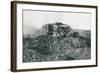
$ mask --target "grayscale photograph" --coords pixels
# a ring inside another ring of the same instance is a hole
[[[36,62],[59,61],[66,61],[83,60],[87,60],[91,59],[91,13],[87,12],[79,12],[61,11],[56,11],[38,10],[23,10],[22,19],[23,24],[22,22],[23,30],[23,60],[21,60],[25,63],[30,62]]]

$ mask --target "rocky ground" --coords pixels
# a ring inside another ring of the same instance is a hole
[[[81,36],[80,34],[85,35],[85,34],[90,35],[90,32],[86,33],[88,32],[78,32],[78,36],[75,35],[75,33],[73,37],[71,33],[71,36],[67,34],[68,32],[66,34],[69,36],[58,36],[60,37],[56,36],[56,37],[49,35],[40,35],[36,37],[32,38],[33,37],[27,37],[23,38],[23,62],[35,62],[50,61],[55,61],[70,60],[79,60],[90,59],[91,57],[91,47],[90,43],[91,45],[90,41],[91,41],[89,37],[85,36]],[[64,33],[65,35],[65,32],[63,32]]]

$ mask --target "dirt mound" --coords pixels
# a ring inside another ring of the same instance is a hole
[[[47,24],[44,26],[43,27],[44,31],[45,29],[46,35],[40,35],[36,37],[32,38],[29,37],[28,39],[28,37],[23,39],[23,62],[33,62],[48,61],[52,61],[67,60],[74,60],[85,59],[89,59],[90,57],[90,48],[92,47],[88,46],[92,43],[90,43],[90,39],[86,37],[81,36],[79,32],[73,31],[73,29],[68,25],[60,23],[56,22],[58,23],[51,24]]]

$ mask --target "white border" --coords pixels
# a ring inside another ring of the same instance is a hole
[[[96,18],[95,20],[96,14],[96,10],[93,8],[88,8],[72,7],[66,7],[68,6],[64,7],[55,6],[51,6],[47,5],[49,6],[39,5],[33,5],[29,4],[31,5],[25,4],[17,4],[17,69],[30,69],[35,68],[33,69],[38,68],[43,68],[58,67],[62,67],[67,66],[65,67],[71,66],[75,66],[90,65],[95,65],[96,63],[96,42],[95,44],[96,38],[95,40],[96,36],[95,37],[96,33],[96,29],[95,29],[96,27],[96,23],[95,25],[96,21]],[[52,10],[57,11],[66,11],[81,12],[87,12],[91,13],[91,48],[92,46],[91,51],[91,60],[83,60],[79,61],[81,60],[71,61],[62,61],[58,62],[60,61],[52,62],[43,62],[27,63],[22,63],[22,45],[23,47],[22,42],[23,44],[22,39],[22,9],[26,9],[37,10],[50,10],[54,11]]]

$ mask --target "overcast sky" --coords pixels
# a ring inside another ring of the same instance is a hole
[[[50,23],[61,22],[65,24],[67,24],[73,28],[74,29],[89,30],[91,29],[91,14],[87,13],[77,13],[63,12],[51,12],[37,11],[25,11],[24,9],[23,14],[23,27],[25,30],[24,31],[28,32],[29,31],[28,27],[32,27],[39,28],[45,24]]]

